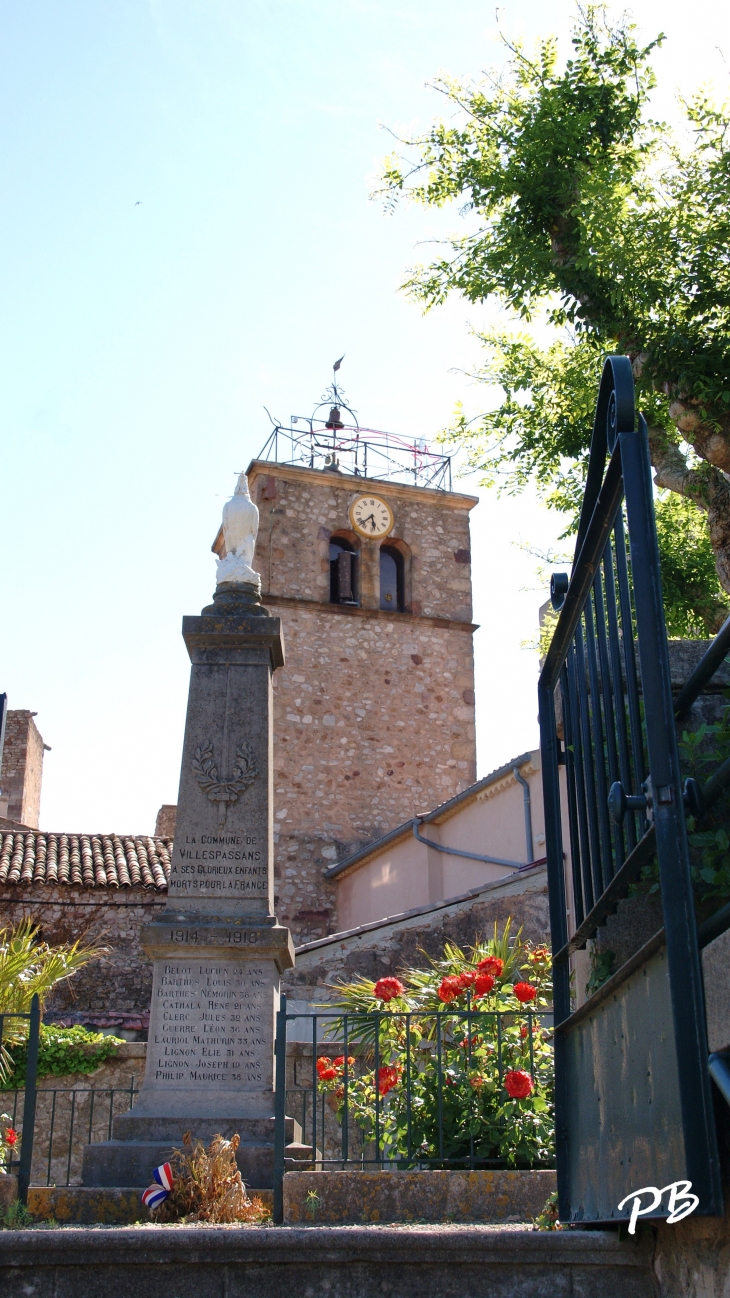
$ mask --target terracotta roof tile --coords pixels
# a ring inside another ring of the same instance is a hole
[[[96,888],[142,887],[166,891],[169,877],[172,840],[145,836],[130,836],[45,833],[37,830],[18,831],[0,831],[0,885],[18,885],[25,887],[46,884],[62,884]]]

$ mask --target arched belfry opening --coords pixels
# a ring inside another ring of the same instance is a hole
[[[403,612],[405,607],[405,584],[404,559],[399,549],[392,545],[385,544],[380,547],[380,608],[383,610]]]
[[[359,603],[358,594],[358,556],[354,546],[347,538],[335,536],[331,538],[329,546],[330,572],[330,603],[355,605]]]

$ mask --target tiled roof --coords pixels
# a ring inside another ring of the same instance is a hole
[[[92,888],[144,887],[164,891],[168,886],[172,840],[145,836],[132,836],[47,833],[36,830],[0,832],[0,885],[66,884]]]

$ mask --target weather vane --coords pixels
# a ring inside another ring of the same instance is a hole
[[[325,423],[325,427],[334,431],[344,428],[340,410],[345,409],[352,417],[355,426],[359,427],[355,412],[345,402],[345,391],[337,383],[337,374],[344,359],[344,353],[333,365],[333,382],[322,396],[320,405],[315,408],[312,418],[316,418],[318,410],[323,406],[330,405],[329,415]]]

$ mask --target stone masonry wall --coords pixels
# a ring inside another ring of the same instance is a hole
[[[348,514],[349,505],[356,496],[371,491],[387,500],[394,514],[394,528],[383,544],[397,543],[404,556],[406,572],[406,606],[409,614],[443,617],[462,622],[472,621],[469,510],[478,502],[474,496],[347,477],[338,474],[254,461],[249,470],[250,491],[261,513],[254,565],[261,575],[263,593],[329,603],[329,540],[333,534],[350,540],[358,554],[360,574],[359,602],[365,608],[379,609],[379,542],[366,540],[351,530]]]
[[[33,828],[38,828],[44,751],[44,742],[33,719],[36,713],[24,709],[8,711],[0,777],[0,807],[4,807],[7,797],[7,811],[0,811],[9,820]]]
[[[274,723],[277,916],[291,928],[297,944],[325,936],[336,928],[335,886],[323,878],[323,869],[412,816],[454,796],[476,779],[469,525],[473,497],[390,484],[371,483],[322,472],[261,463],[252,465],[248,476],[261,516],[254,566],[262,575],[262,600],[283,619],[286,665],[274,675]],[[404,556],[406,613],[379,610],[379,543],[361,539],[349,529],[348,508],[353,497],[368,489],[388,499],[396,519],[388,544],[397,544]],[[332,534],[348,538],[358,551],[358,607],[329,604],[329,544]]]
[[[152,966],[139,945],[140,926],[150,920],[165,903],[165,894],[155,894],[146,889],[109,890],[98,896],[99,891],[69,886],[37,885],[29,888],[6,887],[0,891],[0,926],[14,927],[21,919],[29,918],[40,925],[42,938],[52,944],[81,939],[85,945],[100,945],[109,948],[108,954],[82,969],[70,979],[59,984],[47,1002],[47,1012],[51,1017],[66,1013],[144,1012],[149,1010],[152,984]]]
[[[425,619],[409,620],[405,626],[386,613],[383,619],[342,614],[335,608],[278,607],[285,624],[286,665],[274,677],[276,891],[278,919],[293,929],[297,943],[323,936],[336,927],[335,886],[321,874],[325,868],[414,815],[447,800],[474,780],[474,706],[465,701],[473,687],[471,636],[457,626],[431,624]]]

